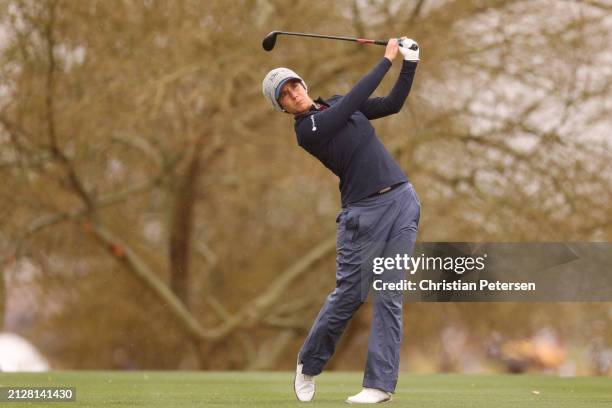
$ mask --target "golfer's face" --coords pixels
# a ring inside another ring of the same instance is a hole
[[[284,84],[279,97],[279,103],[288,113],[296,114],[304,112],[308,110],[312,103],[306,91],[299,81],[295,80],[291,80]]]

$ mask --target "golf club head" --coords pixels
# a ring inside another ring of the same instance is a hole
[[[262,43],[263,50],[270,51],[274,48],[276,41],[277,36],[279,32],[277,31],[272,31],[265,37]]]

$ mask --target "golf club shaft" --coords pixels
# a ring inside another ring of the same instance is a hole
[[[374,40],[358,38],[337,36],[333,36],[313,34],[290,32],[278,31],[278,34],[298,36],[318,38],[331,39],[356,42],[363,44],[387,45],[388,41],[384,40]]]

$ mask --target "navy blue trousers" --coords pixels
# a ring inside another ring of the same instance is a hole
[[[336,288],[327,298],[314,323],[299,353],[299,359],[303,364],[302,373],[309,375],[319,375],[333,354],[337,343],[351,317],[368,298],[372,300],[374,313],[370,331],[363,386],[394,392],[397,383],[402,335],[402,310],[403,292],[386,290],[382,291],[370,290],[374,279],[386,282],[395,282],[405,278],[405,271],[401,269],[386,270],[381,274],[373,274],[373,261],[378,257],[411,256],[416,239],[420,214],[420,203],[411,183],[405,183],[389,192],[348,205],[342,209],[337,219],[337,261]]]

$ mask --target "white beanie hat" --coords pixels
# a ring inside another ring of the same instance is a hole
[[[306,90],[308,89],[302,78],[295,72],[287,68],[280,67],[270,71],[263,80],[262,89],[264,95],[278,111],[284,111],[283,107],[277,102],[282,88],[285,83],[290,80],[295,79],[299,80]]]

